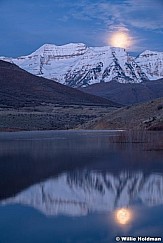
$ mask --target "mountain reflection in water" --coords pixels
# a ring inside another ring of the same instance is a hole
[[[131,136],[115,131],[49,131],[50,132],[5,133],[0,135],[0,242],[7,243],[46,243],[81,242],[88,243],[115,242],[115,237],[124,235],[143,236],[151,235],[163,237],[162,229],[163,225],[162,219],[163,215],[163,167],[160,132],[149,135],[141,133]]]
[[[134,143],[129,143],[124,140],[124,136],[120,136],[117,131],[63,131],[49,131],[49,132],[3,133],[0,134],[0,200],[13,196],[35,184],[59,176],[64,173],[68,173],[78,169],[80,178],[80,170],[86,169],[88,171],[107,172],[116,176],[126,171],[137,173],[141,171],[144,173],[144,176],[156,173],[163,173],[162,158],[162,151],[151,150],[157,144],[156,141],[161,141],[161,134],[160,132],[148,137],[150,142],[154,137],[156,139],[151,143],[138,143],[140,135],[133,135]]]
[[[132,172],[122,172],[117,175],[107,172],[90,172],[86,171],[79,171],[71,173],[64,173],[56,178],[52,178],[48,180],[32,186],[13,197],[1,202],[3,204],[17,203],[27,205],[39,210],[46,215],[64,215],[79,216],[94,212],[106,212],[113,211],[117,208],[126,207],[138,202],[147,206],[157,206],[163,204],[163,175],[154,174],[145,175],[141,172],[134,173]]]

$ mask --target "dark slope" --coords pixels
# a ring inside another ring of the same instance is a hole
[[[163,97],[163,79],[159,79],[161,80],[151,81],[147,81],[142,83],[134,84],[129,84],[131,83],[125,84],[119,83],[115,81],[113,81],[106,83],[93,84],[85,88],[79,89],[90,94],[92,94],[109,99],[115,102],[127,105],[132,104],[139,103],[147,101],[158,98]]]
[[[116,110],[106,115],[101,118],[96,119],[93,121],[89,122],[81,127],[79,128],[86,129],[135,129],[158,130],[162,131],[163,129],[163,98],[159,98],[154,100],[143,103],[125,107]]]
[[[39,105],[43,103],[62,104],[98,104],[102,105],[106,104],[112,106],[116,105],[112,102],[103,98],[92,95],[87,94],[83,92],[60,84],[56,82],[53,82],[47,79],[38,77],[27,72],[21,69],[17,66],[8,62],[0,61],[0,103],[1,107],[6,106],[18,107],[24,106]]]

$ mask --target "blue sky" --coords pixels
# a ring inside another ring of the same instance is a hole
[[[159,51],[163,51],[163,0],[0,0],[0,56],[12,56],[14,57],[31,53],[45,43],[50,43],[60,45],[72,42],[82,42],[90,46],[100,46],[107,45],[109,36],[114,32],[120,29],[132,36],[133,44],[127,51],[137,54],[147,49]]]

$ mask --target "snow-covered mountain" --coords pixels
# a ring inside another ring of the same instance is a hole
[[[84,87],[95,83],[104,82],[108,82],[112,80],[115,80],[121,83],[138,83],[147,80],[159,79],[163,77],[163,53],[146,51],[141,54],[136,58],[129,56],[125,50],[121,48],[115,48],[107,46],[103,47],[88,47],[84,44],[80,43],[75,44],[71,43],[66,45],[60,46],[49,44],[44,45],[30,55],[16,58],[11,58],[1,57],[0,59],[12,62],[16,64],[23,69],[33,74],[57,81],[72,87]]]
[[[117,176],[107,172],[104,173],[98,172],[79,171],[81,172],[66,173],[59,176],[58,178],[50,179],[44,182],[34,185],[12,198],[7,199],[0,202],[1,205],[12,204],[18,203],[36,208],[46,215],[71,215],[75,216],[86,215],[91,212],[105,212],[114,211],[116,208],[129,206],[138,201],[148,206],[154,206],[163,204],[163,175],[159,174],[155,174],[145,175],[141,172],[122,172]]]
[[[9,58],[1,57],[0,59],[12,62],[16,64],[23,69],[33,74],[57,81],[63,84],[73,87],[84,87],[95,83],[104,82],[108,82],[112,80],[115,80],[121,83],[138,83],[147,80],[159,79],[163,77],[163,53],[146,51],[136,58],[132,57],[122,48],[115,48],[107,46],[103,47],[87,47],[84,43],[70,44],[59,46],[48,44],[44,45],[30,55],[16,58]]]
[[[163,77],[163,52],[154,52],[147,50],[145,51],[139,55],[136,59],[137,64],[141,67],[141,70],[145,73],[149,80],[155,80]]]

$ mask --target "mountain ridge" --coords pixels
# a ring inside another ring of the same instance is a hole
[[[10,58],[0,57],[0,59],[12,62],[16,64],[23,69],[35,75],[47,78],[72,87],[85,87],[95,83],[106,82],[113,80],[122,83],[139,83],[146,80],[151,80],[163,78],[163,52],[154,52],[147,50],[142,53],[136,58],[129,55],[123,48],[119,48],[107,46],[101,47],[89,47],[82,43],[69,43],[69,44],[58,46],[51,44],[45,44],[29,55],[16,58]]]
[[[124,105],[132,105],[138,103],[140,103],[163,97],[163,79],[160,79],[151,81],[146,81],[139,83],[125,83],[127,84],[121,83],[116,82],[118,81],[114,81],[103,83],[98,83],[87,86],[89,87],[80,88],[79,90],[105,98],[109,99],[115,102],[118,102]]]

